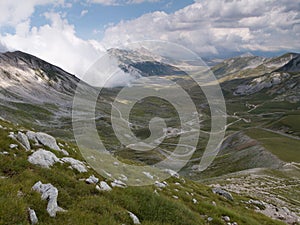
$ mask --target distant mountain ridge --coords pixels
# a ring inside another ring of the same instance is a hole
[[[283,67],[294,59],[298,58],[300,54],[294,53],[287,53],[277,57],[268,58],[257,56],[248,55],[240,56],[228,59],[212,67],[212,71],[213,71],[216,77],[221,79],[221,82],[238,78],[245,78],[253,76],[265,75],[264,74],[279,70],[285,72],[279,68]],[[294,72],[300,71],[300,69],[294,66]]]
[[[108,54],[115,57],[119,60],[119,66],[123,71],[127,73],[134,72],[139,74],[144,77],[153,76],[187,75],[186,73],[175,66],[167,64],[163,62],[163,57],[153,54],[146,49],[141,48],[143,49],[137,50],[111,49],[108,50]]]
[[[290,61],[282,67],[275,71],[280,72],[290,72],[294,73],[295,72],[299,72],[300,70],[300,54],[295,54],[291,61]]]

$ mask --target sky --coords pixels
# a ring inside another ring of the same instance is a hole
[[[0,52],[19,50],[32,54],[60,67],[80,77],[107,49],[138,41],[149,40],[159,40],[172,42],[186,47],[194,51],[202,58],[222,58],[229,57],[247,52],[251,52],[258,55],[277,55],[287,52],[300,52],[300,0],[294,0],[80,0],[27,0],[23,1],[0,0]]]

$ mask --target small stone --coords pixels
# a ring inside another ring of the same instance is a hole
[[[8,138],[9,137],[13,139],[15,139],[15,135],[14,132],[9,132]]]
[[[24,196],[24,193],[22,191],[18,190],[17,194],[17,198],[18,196],[20,198]]]
[[[122,173],[119,177],[120,180],[127,181],[128,180],[127,176],[126,176],[123,174]]]
[[[86,181],[86,183],[90,184],[94,184],[98,183],[99,179],[93,175],[92,175],[84,181]]]
[[[19,146],[16,144],[11,144],[9,145],[10,149],[18,148],[17,147]]]
[[[198,202],[194,197],[192,200],[194,204],[197,204]]]
[[[34,210],[29,208],[28,209],[29,219],[31,224],[34,225],[38,223],[38,219],[36,214]]]
[[[158,181],[156,181],[154,185],[159,188],[165,188],[167,185]]]
[[[220,188],[213,188],[212,191],[214,194],[218,194],[222,196],[231,201],[233,201],[233,199],[232,195],[228,192]]]
[[[224,216],[222,217],[225,222],[230,222],[230,217],[228,216]]]
[[[59,143],[57,144],[61,147],[63,147],[65,146],[61,143]]]
[[[111,186],[113,187],[117,187],[124,188],[128,186],[123,182],[119,180],[113,180],[115,181],[111,182]]]
[[[170,169],[164,169],[164,173],[165,172],[172,176],[173,177],[178,178],[179,180],[180,177],[178,173],[177,172]]]
[[[96,185],[96,189],[99,191],[111,191],[112,189],[105,181],[101,181],[99,185]]]
[[[62,149],[61,148],[61,152],[66,156],[69,156],[69,154],[66,150]]]
[[[129,215],[131,218],[133,222],[133,224],[141,224],[137,216],[131,212],[128,211]]]
[[[285,220],[285,217],[283,215],[279,215],[277,218],[280,220]]]
[[[213,218],[212,217],[208,217],[207,220],[209,222],[213,221]]]

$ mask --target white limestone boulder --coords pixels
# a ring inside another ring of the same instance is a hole
[[[101,181],[99,185],[96,185],[96,189],[99,191],[111,191],[112,189],[105,181]]]
[[[34,225],[38,223],[38,219],[36,214],[34,210],[30,208],[28,208],[29,219],[31,224]]]
[[[133,222],[133,224],[141,224],[137,216],[131,212],[129,210],[128,213]]]
[[[17,137],[16,137],[18,141],[22,144],[27,151],[31,149],[30,144],[30,143],[27,137],[24,133],[20,132],[18,132]]]
[[[61,160],[62,162],[71,164],[71,168],[75,169],[79,172],[81,173],[86,172],[87,172],[87,168],[84,163],[80,161],[70,157],[63,157],[65,158],[61,158]]]
[[[28,157],[28,160],[31,164],[38,165],[45,168],[49,168],[55,163],[60,161],[59,158],[57,158],[55,154],[49,151],[42,149],[40,149],[38,150]]]
[[[57,212],[64,212],[65,210],[58,206],[57,201],[58,193],[58,189],[51,184],[44,184],[40,181],[38,181],[32,188],[32,190],[39,192],[41,195],[41,199],[44,200],[48,200],[47,211],[50,216],[51,217],[55,217]]]
[[[99,179],[93,175],[92,175],[84,181],[89,184],[94,184],[98,183]]]
[[[57,144],[56,139],[52,136],[42,132],[37,132],[36,134],[36,138],[38,141],[40,143],[45,146],[46,146],[52,149],[57,151],[61,151],[60,147]]]

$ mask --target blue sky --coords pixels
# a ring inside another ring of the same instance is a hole
[[[47,19],[42,14],[48,11],[61,12],[69,22],[75,26],[78,37],[85,39],[93,39],[102,40],[104,31],[107,27],[125,20],[131,20],[139,17],[147,13],[151,13],[157,11],[163,11],[167,13],[172,13],[180,9],[193,3],[193,0],[180,0],[182,1],[174,0],[171,1],[167,0],[161,0],[163,1],[151,2],[145,2],[134,4],[128,4],[124,3],[119,5],[112,5],[94,4],[90,2],[69,1],[72,5],[71,7],[63,6],[57,7],[53,6],[49,8],[49,5],[37,6],[34,13],[31,16],[31,25],[39,27],[48,23]],[[7,27],[7,31],[12,33],[13,31],[11,28]]]
[[[247,52],[267,56],[278,55],[285,52],[300,52],[300,2],[287,0],[80,0],[30,0],[22,1],[0,0],[0,51],[7,51],[20,50],[37,56],[79,76],[109,48],[116,47],[133,42],[147,40],[160,40],[179,44],[192,50],[203,58],[224,58]]]

